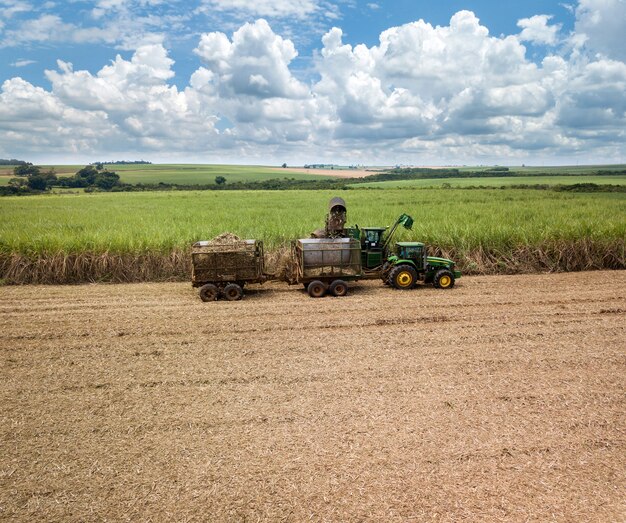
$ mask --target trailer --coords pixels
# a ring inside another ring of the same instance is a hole
[[[361,253],[360,241],[352,238],[312,238],[295,240],[292,244],[292,258],[296,266],[289,284],[303,284],[311,297],[319,298],[328,293],[334,296],[345,296],[348,291],[347,282],[359,280],[362,276]]]
[[[230,241],[200,241],[193,244],[191,256],[192,262],[192,285],[199,288],[199,294],[202,301],[214,301],[221,297],[229,301],[240,300],[244,294],[244,285],[252,283],[263,283],[268,279],[264,272],[263,242],[258,240],[237,240]]]

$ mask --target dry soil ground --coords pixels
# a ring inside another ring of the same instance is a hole
[[[296,172],[315,175],[322,175],[340,178],[361,178],[379,173],[381,169],[377,168],[368,170],[364,169],[317,169],[295,168],[291,168],[287,169],[291,172]],[[284,171],[285,170],[277,167],[276,172]]]
[[[371,167],[358,169],[326,169],[289,167],[287,171],[311,174],[324,175],[339,178],[361,178],[377,174],[393,169],[394,166],[381,167],[380,165],[375,167]],[[410,166],[414,168],[439,169],[444,169],[447,167],[433,166]],[[284,172],[284,169],[280,168],[275,168],[277,172]]]
[[[301,289],[272,284],[250,292],[242,302],[202,304],[188,284],[0,287],[1,385],[0,519],[26,521],[494,521],[624,521],[626,517],[626,345],[626,272],[596,272],[535,276],[463,278],[451,292],[422,288],[409,292],[394,291],[368,281],[345,298],[310,299]]]

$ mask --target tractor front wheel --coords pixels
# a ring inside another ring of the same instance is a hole
[[[310,282],[307,288],[308,295],[314,298],[319,298],[325,295],[327,289],[327,285],[322,282],[323,281],[315,280]]]
[[[455,283],[455,278],[453,273],[449,270],[444,269],[437,272],[434,277],[433,284],[435,288],[444,289],[448,289],[453,287]]]
[[[411,289],[415,286],[417,279],[417,271],[411,265],[399,265],[392,269],[389,279],[394,287],[398,289],[405,290]]]
[[[204,302],[217,301],[219,294],[219,290],[217,286],[209,283],[202,286],[199,290],[199,294],[202,301]]]

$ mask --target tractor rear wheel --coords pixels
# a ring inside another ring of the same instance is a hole
[[[313,280],[315,281],[310,282],[307,288],[308,295],[314,298],[319,298],[325,295],[327,289],[327,285],[321,281],[317,280]]]
[[[342,297],[347,295],[348,291],[348,287],[346,283],[342,280],[334,280],[330,285],[329,290],[330,294],[336,297]]]
[[[232,283],[225,286],[222,292],[225,299],[229,301],[235,301],[240,300],[243,296],[243,289],[238,284]]]
[[[389,279],[395,288],[403,290],[407,290],[412,288],[415,286],[417,279],[417,271],[410,265],[403,264],[397,266],[392,269]]]
[[[434,287],[442,289],[448,289],[453,287],[455,283],[455,278],[453,273],[450,270],[444,269],[437,272],[434,277],[433,282]]]
[[[208,283],[199,288],[199,294],[202,301],[204,302],[217,301],[219,294],[219,290],[216,285]]]

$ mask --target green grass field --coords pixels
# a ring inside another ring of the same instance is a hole
[[[583,183],[592,183],[604,185],[626,185],[626,175],[586,175],[570,176],[557,174],[546,176],[520,176],[498,177],[464,178],[429,179],[405,180],[362,183],[357,186],[376,188],[438,187],[446,184],[454,188],[465,187],[502,187],[514,185],[535,185],[539,184],[552,185],[563,185]]]

